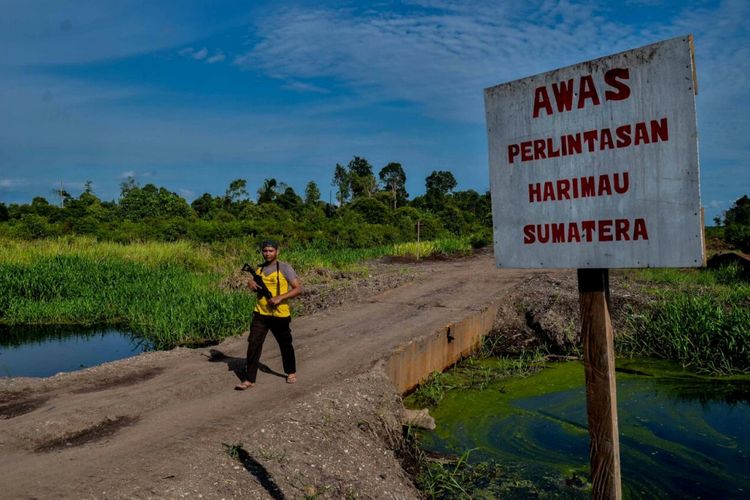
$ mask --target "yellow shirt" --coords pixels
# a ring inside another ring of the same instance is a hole
[[[273,297],[287,293],[291,287],[291,282],[296,278],[296,274],[289,264],[278,262],[278,266],[273,264],[265,267],[258,266],[255,273],[262,277],[263,281]],[[291,312],[290,307],[286,300],[282,301],[277,307],[271,307],[267,298],[258,296],[254,311],[262,315],[278,317],[291,317]],[[269,272],[266,276],[265,272]]]

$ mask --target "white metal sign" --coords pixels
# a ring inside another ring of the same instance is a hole
[[[703,236],[700,203],[692,36],[685,36],[486,89],[485,94],[496,262],[499,267],[549,268],[695,267],[703,264]]]

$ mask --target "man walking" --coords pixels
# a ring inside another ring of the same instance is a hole
[[[246,377],[235,389],[244,390],[254,386],[256,379],[263,344],[269,329],[279,344],[287,383],[296,383],[296,362],[290,327],[291,311],[287,301],[301,293],[301,283],[293,268],[289,264],[278,261],[278,242],[267,240],[260,245],[264,261],[255,271],[261,278],[271,296],[270,298],[258,294],[248,338]],[[252,278],[247,286],[257,292],[262,288]]]

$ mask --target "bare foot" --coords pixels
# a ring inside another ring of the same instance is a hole
[[[235,386],[235,390],[242,391],[251,388],[255,385],[254,383],[246,380]]]
[[[292,374],[288,374],[287,377],[286,382],[290,384],[296,383],[297,381],[296,373],[290,373]]]

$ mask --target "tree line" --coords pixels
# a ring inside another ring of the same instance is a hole
[[[746,195],[744,195],[736,200],[731,207],[720,216],[715,218],[714,221],[718,230],[717,236],[730,245],[744,252],[750,252],[750,198]]]
[[[489,191],[481,194],[474,190],[456,191],[457,181],[451,171],[433,171],[425,180],[425,194],[410,199],[406,186],[406,174],[402,164],[395,162],[388,163],[375,174],[373,167],[364,157],[355,156],[347,165],[335,165],[331,184],[335,190],[336,204],[322,200],[320,187],[313,181],[308,182],[301,196],[290,186],[274,178],[265,179],[252,197],[246,179],[232,180],[223,195],[203,194],[190,203],[177,193],[151,183],[141,185],[132,177],[121,183],[119,200],[103,201],[94,193],[91,182],[87,182],[79,196],[75,197],[62,188],[54,192],[61,204],[50,203],[45,197],[37,196],[28,204],[0,204],[0,236],[25,239],[35,239],[71,235],[89,235],[99,239],[123,242],[154,240],[173,241],[184,239],[205,242],[251,237],[274,237],[293,245],[318,245],[332,247],[365,247],[414,240],[418,221],[422,238],[429,239],[450,235],[469,236],[477,247],[491,242],[491,204]]]

